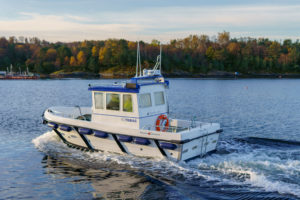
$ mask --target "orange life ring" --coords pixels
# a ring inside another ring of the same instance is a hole
[[[164,132],[168,130],[169,126],[169,120],[167,116],[163,114],[159,116],[156,121],[156,130],[159,131],[163,131]],[[162,127],[162,130],[161,129]]]

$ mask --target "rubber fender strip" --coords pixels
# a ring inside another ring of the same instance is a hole
[[[62,135],[57,129],[53,129],[55,132],[64,143],[66,142],[66,140]]]
[[[165,152],[160,146],[157,140],[154,140],[155,143],[159,150],[163,156],[167,157],[166,153]]]
[[[88,148],[88,149],[93,150],[94,150],[92,146],[91,146],[87,140],[84,135],[80,134],[77,127],[74,127],[74,128],[76,131],[80,136]]]
[[[121,150],[122,152],[127,153],[125,149],[122,145],[118,139],[116,135],[112,134],[112,136]]]

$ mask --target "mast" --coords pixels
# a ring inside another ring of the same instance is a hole
[[[137,44],[137,54],[136,69],[136,76],[134,77],[142,76],[141,63],[140,53],[140,49],[139,42]]]
[[[141,64],[140,51],[140,46],[139,49],[139,59],[140,73],[139,75],[141,78],[142,74]]]
[[[160,63],[159,68],[161,74],[161,68],[162,54],[162,46],[160,41]]]
[[[136,76],[134,77],[138,77],[138,68],[139,62],[138,61],[138,57],[139,53],[138,55],[139,49],[139,42],[137,42],[137,54],[136,67]]]

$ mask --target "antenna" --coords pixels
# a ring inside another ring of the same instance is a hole
[[[156,63],[153,69],[154,70],[159,70],[159,71],[161,75],[161,61],[162,47],[160,43],[160,53],[157,57]]]
[[[134,77],[142,76],[141,62],[140,53],[140,49],[139,42],[137,42],[137,54],[136,69],[136,76]]]
[[[136,67],[136,76],[134,77],[138,77],[138,69],[139,61],[138,63],[139,57],[139,42],[137,42],[137,54]]]
[[[159,68],[161,74],[161,68],[162,54],[162,46],[160,41],[160,61],[159,65],[160,63]]]
[[[141,78],[142,74],[141,64],[140,51],[140,46],[139,48],[139,61],[140,69],[140,73],[139,75]]]

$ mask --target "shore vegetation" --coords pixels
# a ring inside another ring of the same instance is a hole
[[[231,38],[229,32],[224,31],[220,33],[215,37],[210,37],[206,35],[191,35],[182,39],[174,39],[163,45],[162,61],[163,71],[166,73],[175,73],[206,74],[215,71],[263,74],[274,73],[300,73],[300,44],[299,40],[294,41],[287,39],[280,41],[271,40],[267,38]],[[28,67],[30,71],[42,74],[79,72],[100,73],[126,73],[135,72],[137,42],[123,39],[113,39],[94,41],[95,40],[75,42],[58,42],[52,43],[38,38],[12,37],[6,38],[1,36],[0,41],[0,70],[5,71],[12,63],[14,71],[24,70]],[[142,64],[144,68],[152,67],[155,63],[156,57],[159,53],[159,41],[154,39],[151,43],[140,41]]]

